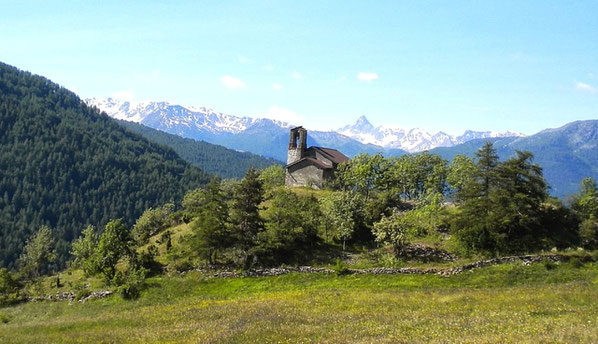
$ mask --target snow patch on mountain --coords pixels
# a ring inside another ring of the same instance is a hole
[[[151,127],[163,130],[181,126],[216,133],[227,133],[236,134],[246,130],[256,124],[263,124],[264,121],[270,122],[276,126],[283,128],[289,128],[293,126],[283,121],[261,118],[239,117],[225,114],[206,107],[187,107],[171,104],[167,102],[149,102],[133,103],[126,101],[111,98],[103,99],[92,98],[86,100],[87,105],[95,106],[106,113],[111,117],[118,119],[144,124]]]
[[[411,152],[417,152],[432,149],[438,147],[449,147],[475,139],[501,137],[524,136],[523,134],[509,131],[503,133],[488,131],[477,131],[467,130],[461,135],[450,135],[442,131],[432,134],[420,128],[407,129],[395,127],[383,126],[376,127],[369,122],[365,116],[360,116],[354,124],[343,127],[336,131],[363,143],[378,145],[387,148],[394,148],[401,149]]]

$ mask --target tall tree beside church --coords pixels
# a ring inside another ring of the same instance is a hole
[[[259,173],[256,169],[250,168],[240,183],[235,186],[230,215],[230,220],[232,227],[238,246],[243,252],[246,265],[251,264],[254,257],[252,250],[256,245],[258,233],[262,231],[264,227],[263,220],[260,215],[259,211],[259,207],[264,199],[264,194],[262,184]]]

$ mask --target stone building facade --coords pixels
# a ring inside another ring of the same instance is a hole
[[[325,181],[329,180],[334,176],[334,172],[339,163],[349,161],[347,157],[336,149],[319,147],[314,146],[307,148],[307,130],[302,127],[297,127],[290,130],[290,136],[288,149],[285,181],[287,186],[308,186],[316,188],[321,188]]]

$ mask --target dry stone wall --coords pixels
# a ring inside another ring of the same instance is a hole
[[[441,268],[416,268],[412,267],[396,268],[384,268],[384,267],[364,269],[347,269],[345,273],[354,274],[434,274],[448,277],[454,275],[480,268],[495,265],[513,263],[521,263],[525,265],[529,265],[543,261],[550,261],[554,262],[566,260],[568,257],[556,254],[550,255],[534,255],[514,256],[495,258],[480,261],[455,267]],[[304,266],[302,267],[296,267],[261,269],[257,269],[246,271],[222,271],[211,273],[203,269],[196,270],[205,273],[207,278],[228,278],[251,277],[274,276],[279,276],[291,273],[326,273],[324,274],[336,273],[332,269]]]

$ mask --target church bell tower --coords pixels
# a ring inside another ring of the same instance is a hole
[[[307,135],[307,130],[301,126],[294,128],[290,130],[290,136],[287,157],[287,165],[299,160],[305,156]]]

